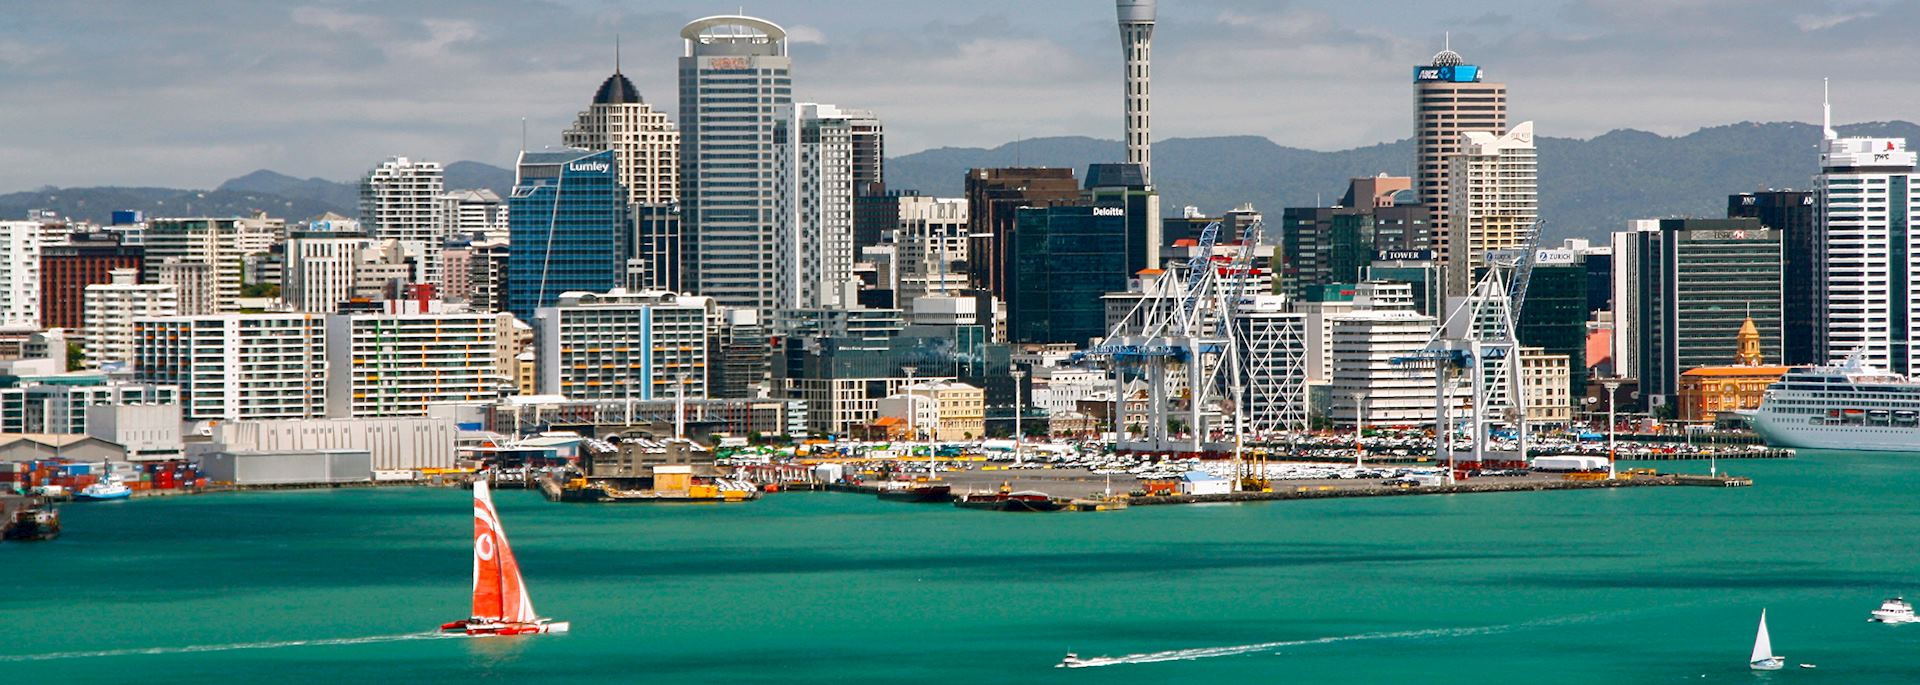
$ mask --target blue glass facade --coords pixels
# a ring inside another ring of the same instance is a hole
[[[510,252],[508,260],[507,309],[523,321],[532,322],[535,308],[553,305],[561,294],[570,291],[603,293],[621,284],[630,234],[625,191],[618,183],[613,151],[524,152],[520,158],[518,182],[509,201]]]
[[[1129,273],[1126,248],[1127,226],[1124,212],[1102,212],[1090,206],[1018,208],[1014,238],[1013,268],[1009,274],[1008,327],[1010,339],[1018,343],[1087,343],[1088,339],[1107,335],[1104,294],[1126,290]]]

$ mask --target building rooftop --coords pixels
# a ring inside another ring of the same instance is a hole
[[[1769,376],[1774,377],[1781,376],[1788,372],[1793,367],[1783,366],[1720,366],[1716,367],[1703,367],[1689,370],[1681,374],[1684,377],[1754,377]]]
[[[592,104],[635,104],[643,102],[638,90],[632,82],[617,70],[606,79],[595,94]]]

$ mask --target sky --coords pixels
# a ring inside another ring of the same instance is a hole
[[[525,119],[529,147],[552,145],[614,67],[615,37],[622,43],[620,66],[647,100],[676,119],[676,60],[684,48],[677,31],[692,18],[746,11],[790,30],[796,99],[873,110],[885,123],[892,156],[937,147],[992,147],[1024,137],[1080,135],[1119,139],[1121,126],[1121,54],[1112,0],[762,0],[745,4],[660,0],[409,0],[405,2],[91,1],[7,4],[0,25],[0,193],[53,186],[135,185],[205,188],[259,168],[336,180],[354,179],[388,156],[512,165]],[[1671,135],[1739,121],[1816,121],[1822,77],[1831,77],[1838,123],[1920,118],[1911,40],[1920,33],[1920,0],[1505,0],[1441,3],[1400,0],[1160,0],[1153,56],[1154,138],[1257,134],[1289,146],[1331,151],[1404,138],[1411,134],[1411,66],[1426,63],[1444,42],[1509,88],[1510,120],[1535,120],[1542,136],[1589,137],[1624,127]]]

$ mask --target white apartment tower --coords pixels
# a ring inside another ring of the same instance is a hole
[[[359,199],[360,218],[367,231],[375,238],[398,240],[407,252],[417,257],[414,281],[424,283],[439,283],[439,252],[446,238],[444,221],[441,217],[444,171],[439,163],[394,156],[371,170],[362,180]]]
[[[891,279],[899,305],[904,309],[915,299],[927,295],[954,294],[967,288],[967,274],[954,266],[969,262],[969,206],[966,198],[939,198],[920,196],[900,196],[898,200],[898,217],[894,231],[895,273]]]
[[[334,418],[425,416],[432,405],[490,403],[498,401],[511,387],[514,350],[513,316],[506,313],[427,313],[334,314],[326,322],[328,382],[326,389],[326,414]],[[391,303],[410,308],[411,301]]]
[[[1151,185],[1150,74],[1151,43],[1155,24],[1156,0],[1115,0],[1125,68],[1124,84],[1126,89],[1124,98],[1127,163],[1139,166],[1147,183]]]
[[[149,221],[142,238],[146,257],[148,280],[178,286],[182,314],[196,315],[239,311],[238,301],[244,280],[246,245],[253,240],[242,235],[254,233],[241,224],[241,220],[228,218],[158,218]]]
[[[0,327],[37,329],[40,324],[41,281],[40,277],[41,223],[36,221],[0,221]]]
[[[714,298],[723,306],[754,308],[764,313],[775,309],[776,230],[774,133],[778,116],[791,110],[791,67],[786,32],[780,26],[759,18],[730,15],[701,18],[682,28],[685,51],[679,62],[681,146],[682,221],[686,227],[687,274],[681,278],[689,290]]]
[[[137,269],[115,269],[110,272],[111,283],[87,285],[83,293],[82,334],[87,368],[98,369],[111,365],[129,365],[133,362],[135,333],[134,320],[138,318],[175,316],[179,314],[178,290],[171,285],[137,283]]]
[[[1461,134],[1461,151],[1451,159],[1449,174],[1449,249],[1443,265],[1447,296],[1465,296],[1477,272],[1487,264],[1487,253],[1499,250],[1524,249],[1538,219],[1538,173],[1532,121],[1520,123],[1506,133],[1470,131]]]
[[[442,226],[439,234],[446,238],[454,238],[479,236],[487,240],[509,241],[508,206],[493,190],[478,189],[474,190],[457,190],[443,194],[440,198],[441,207],[439,216]]]
[[[134,368],[137,381],[180,387],[183,419],[192,420],[223,420],[313,418],[324,416],[327,380],[325,323],[322,317],[306,314],[227,314],[219,315],[134,319]]]
[[[1920,281],[1920,238],[1913,230],[1913,217],[1920,212],[1920,194],[1913,186],[1916,179],[1916,153],[1907,149],[1907,140],[1896,138],[1840,138],[1832,128],[1830,104],[1825,113],[1820,158],[1821,173],[1817,176],[1819,256],[1820,320],[1826,322],[1820,345],[1831,362],[1859,351],[1865,362],[1907,376],[1920,371],[1920,350],[1915,347],[1916,333],[1920,331],[1920,298],[1916,297],[1916,281]]]
[[[853,306],[855,246],[853,233],[854,169],[854,129],[878,127],[871,112],[838,108],[832,105],[801,103],[792,106],[777,119],[774,134],[776,233],[775,299],[781,309],[803,309]]]
[[[571,400],[646,400],[707,397],[708,326],[710,298],[683,296],[661,291],[633,292],[617,289],[604,294],[572,292],[562,294],[555,306],[537,309],[533,326],[537,359],[536,384],[538,394],[562,395]]]

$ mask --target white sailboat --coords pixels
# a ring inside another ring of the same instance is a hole
[[[1766,623],[1766,613],[1764,608],[1760,618],[1757,635],[1750,661],[1750,668],[1754,670],[1780,670],[1784,664],[1784,659],[1777,655],[1773,654],[1769,634]]]

